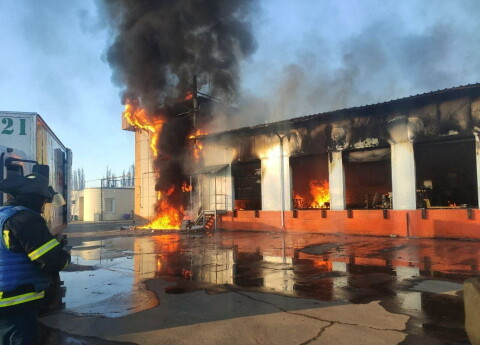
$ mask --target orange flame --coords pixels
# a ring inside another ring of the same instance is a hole
[[[172,195],[175,191],[175,187],[173,186],[164,193],[158,191],[157,194],[158,203],[157,208],[158,212],[155,218],[148,224],[144,226],[138,228],[145,229],[160,229],[164,230],[171,229],[180,229],[182,219],[185,213],[183,206],[178,209],[171,205],[168,201],[167,197]]]
[[[208,132],[201,129],[197,129],[194,133],[189,136],[189,139],[194,139],[198,137],[199,136],[207,135],[208,133]]]
[[[142,108],[138,105],[138,101],[133,101],[127,100],[124,112],[123,110],[123,115],[128,122],[132,126],[152,133],[150,145],[155,158],[158,156],[157,143],[160,129],[163,123],[157,121],[152,124],[144,108]]]
[[[158,152],[157,145],[159,135],[158,131],[154,132],[151,138],[150,147],[152,150],[154,157],[156,157],[158,156]]]
[[[192,191],[192,186],[186,182],[185,181],[182,185],[182,192],[188,192]]]
[[[159,229],[166,230],[173,229],[177,230],[180,229],[181,221],[183,217],[184,211],[183,207],[180,207],[180,210],[178,210],[174,207],[169,204],[166,200],[160,200],[160,206],[161,212],[147,225],[139,228],[146,229]]]
[[[198,161],[200,157],[200,153],[203,149],[203,143],[199,140],[196,138],[199,136],[207,135],[209,133],[208,132],[201,129],[197,129],[194,133],[189,136],[189,139],[194,139],[193,150],[193,154],[195,159]]]
[[[175,186],[171,186],[167,191],[166,194],[167,196],[171,196],[174,192],[175,190]],[[161,192],[158,193],[161,195]]]
[[[151,239],[154,241],[156,248],[157,252],[161,252],[157,257],[157,267],[162,265],[162,260],[166,255],[173,254],[179,251],[180,249],[179,243],[177,235],[166,235],[162,234],[162,235],[153,236]]]
[[[321,185],[317,180],[313,180],[309,182],[310,189],[310,193],[313,197],[313,201],[310,206],[312,208],[324,208],[326,207],[326,203],[330,201],[329,188],[329,183],[325,179]]]
[[[167,197],[174,193],[175,187],[172,186],[164,195],[160,192],[157,192],[157,215],[150,223],[145,226],[138,228],[145,229],[179,229],[181,224],[181,219],[184,213],[183,208],[177,209],[169,203]],[[157,157],[158,155],[157,143],[163,123],[159,122],[152,122],[143,108],[139,107],[138,102],[127,100],[127,102],[123,115],[131,125],[137,128],[148,131],[151,135],[150,147],[154,156]]]
[[[194,144],[194,149],[193,154],[195,159],[198,160],[200,157],[200,153],[203,149],[203,143],[197,140],[196,140]]]

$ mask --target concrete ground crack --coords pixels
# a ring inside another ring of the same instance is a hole
[[[314,341],[318,339],[319,339],[326,329],[334,325],[336,323],[334,322],[329,322],[329,324],[321,328],[321,329],[316,336],[298,345],[305,345],[309,344]]]
[[[359,326],[375,330],[382,331],[392,331],[396,332],[405,333],[404,331],[398,329],[382,328],[372,327],[374,326],[361,325],[354,323],[335,321],[320,318],[298,312],[292,312],[278,306],[274,303],[259,299],[253,297],[247,294],[237,290],[230,288],[232,287],[227,287],[229,291],[241,295],[254,301],[270,305],[287,314],[299,316],[312,319],[319,321],[330,323],[331,324],[323,328],[327,328],[335,324],[345,325],[352,326]]]
[[[236,290],[230,289],[229,288],[230,291],[243,296],[252,300],[258,302],[270,305],[276,308],[281,311],[291,315],[299,316],[312,319],[319,321],[327,322],[329,323],[333,321],[327,320],[326,320],[316,317],[300,313],[292,312],[280,307],[273,303],[264,300],[258,299],[255,298],[249,295]]]

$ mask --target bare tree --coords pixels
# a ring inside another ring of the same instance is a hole
[[[122,173],[121,180],[120,182],[122,187],[124,187],[128,186],[127,183],[127,177],[125,172],[125,168]]]
[[[85,188],[85,178],[84,169],[82,168],[80,169],[79,170],[79,178],[78,176],[79,189],[82,190]]]
[[[106,173],[103,179],[103,186],[107,188],[111,188],[112,172],[108,165],[107,167],[106,169]]]
[[[83,168],[79,168],[75,170],[74,170],[72,174],[73,176],[73,180],[72,182],[73,186],[73,190],[83,190],[85,187],[85,177]]]
[[[79,190],[78,177],[77,172],[76,174],[76,170],[74,171],[73,172],[73,182],[72,180],[73,187],[72,185],[73,190]]]
[[[133,187],[135,183],[134,184],[135,174],[135,168],[134,164],[132,164],[129,169],[128,174],[128,185],[132,187]]]
[[[117,177],[115,173],[107,166],[105,175],[102,179],[102,186],[106,188],[127,187],[134,187],[134,173],[135,169],[133,163],[129,168],[127,172],[124,170],[122,171],[122,175]]]

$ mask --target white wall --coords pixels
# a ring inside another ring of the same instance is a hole
[[[150,146],[151,138],[150,133],[142,130],[137,130],[135,133],[135,208],[134,210],[136,215],[149,220],[153,219],[155,215],[155,209],[154,207],[157,201],[157,193],[155,190],[155,173],[153,169],[153,154]]]
[[[334,151],[329,154],[331,154],[331,160],[330,156],[328,161],[329,173],[329,182],[330,204],[330,210],[345,210],[345,179],[344,168],[343,164],[342,151]]]
[[[124,220],[124,214],[130,214],[133,209],[134,201],[134,188],[88,188],[83,190],[84,204],[84,214],[83,221],[98,221],[101,219],[102,207],[102,196],[103,198],[103,220]],[[105,198],[112,198],[114,201],[114,207],[113,211],[107,211],[105,207]]]
[[[283,172],[284,176],[283,183],[283,188],[284,210],[291,210],[292,206],[291,189],[291,171],[289,161],[289,155],[288,142],[285,138],[283,148],[283,154],[281,154],[280,144],[277,137],[273,137],[273,140],[277,139],[277,143],[264,152],[260,153],[261,161],[261,183],[262,205],[262,210],[278,211],[282,211],[282,198],[281,165],[283,160]]]
[[[416,180],[415,169],[414,150],[412,142],[402,142],[400,143],[391,143],[392,184],[393,204],[393,209],[400,210],[416,210]]]
[[[71,215],[73,218],[75,215],[78,220],[83,220],[79,218],[81,218],[80,201],[80,197],[83,197],[83,191],[73,190],[70,194],[70,202],[71,206],[70,207],[71,211]]]

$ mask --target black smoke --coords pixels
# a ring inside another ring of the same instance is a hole
[[[136,101],[145,109],[152,119],[159,117],[164,121],[157,144],[158,155],[154,163],[158,176],[155,188],[171,206],[186,206],[188,194],[180,192],[183,182],[188,182],[186,162],[192,159],[192,141],[187,138],[194,131],[193,114],[195,107],[193,100],[185,99],[189,93],[207,89],[210,94],[228,103],[235,100],[239,85],[240,61],[254,52],[256,48],[249,19],[249,15],[256,5],[254,0],[103,0],[103,8],[114,32],[114,39],[107,51],[106,57],[112,69],[112,80],[122,88],[122,102],[128,99]],[[159,202],[156,206],[157,214],[162,213],[163,203]],[[205,123],[205,119],[196,119],[196,125]],[[172,187],[176,188],[174,193],[169,193]],[[195,112],[198,117],[203,111]]]
[[[192,88],[193,75],[197,76],[199,90],[207,85],[212,95],[227,101],[234,101],[239,84],[239,66],[240,60],[252,54],[256,48],[248,15],[257,7],[254,0],[104,0],[104,9],[116,36],[107,52],[107,59],[113,71],[112,80],[124,89],[122,98],[130,98],[139,99],[141,104],[151,113],[157,111],[160,104],[166,101],[171,103],[183,98]]]
[[[374,1],[364,1],[358,8],[364,7],[360,13],[348,12],[348,7],[355,7],[353,1],[346,5],[341,2],[326,1],[316,7],[320,9],[333,7],[335,12],[345,15],[344,21],[359,24],[353,31],[336,27],[337,23],[321,20],[324,16],[321,10],[304,25],[311,30],[295,42],[291,42],[280,35],[271,36],[271,25],[264,25],[257,30],[259,49],[251,63],[245,66],[245,72],[257,86],[253,95],[243,91],[239,104],[239,115],[224,122],[227,129],[251,125],[392,100],[417,94],[478,82],[480,78],[480,59],[475,57],[474,48],[480,46],[480,2],[465,0],[462,6],[451,6],[450,1],[437,1],[435,7],[426,2],[405,1],[389,4],[382,8]],[[279,60],[272,52],[279,51],[279,47],[289,47]],[[307,7],[299,5],[300,13],[304,15]],[[420,17],[410,18],[416,12]],[[274,14],[282,13],[271,9]],[[269,7],[275,1],[269,0]],[[422,14],[429,14],[424,19]]]

